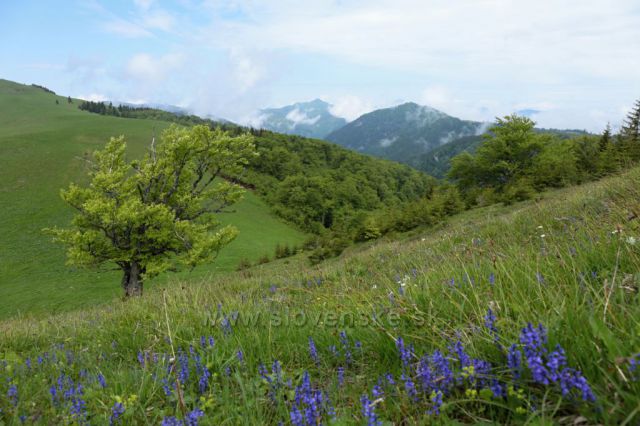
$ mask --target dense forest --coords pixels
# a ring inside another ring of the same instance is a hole
[[[535,123],[527,118],[514,115],[498,119],[474,153],[464,152],[452,159],[452,166],[448,176],[456,185],[468,206],[492,204],[498,202],[510,203],[530,198],[548,188],[557,188],[593,180],[630,166],[640,160],[640,140],[638,133],[640,118],[640,101],[638,101],[627,117],[619,133],[614,135],[609,125],[600,136],[584,135],[568,139],[549,132],[542,133],[534,130]]]
[[[318,261],[338,254],[351,243],[378,238],[390,232],[403,232],[421,226],[431,226],[464,209],[501,202],[506,203],[528,199],[547,189],[582,183],[615,172],[640,160],[640,141],[638,137],[640,100],[629,114],[620,132],[614,135],[609,127],[599,136],[585,134],[571,137],[559,132],[537,130],[533,121],[528,118],[515,115],[497,119],[490,131],[479,140],[470,138],[475,152],[464,151],[453,158],[446,179],[439,180],[404,165],[363,155],[323,141],[251,128],[147,108],[137,108],[85,101],[78,107],[91,112],[130,118],[151,118],[169,121],[184,125],[199,124],[220,127],[232,134],[252,133],[259,155],[253,159],[241,177],[235,179],[259,192],[277,215],[314,236],[305,247],[312,250],[311,261]]]

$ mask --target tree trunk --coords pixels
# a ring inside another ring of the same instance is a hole
[[[124,276],[123,274],[122,283],[125,294],[125,299],[133,296],[142,296],[143,291],[143,287],[142,274],[144,273],[144,269],[135,261],[126,264],[123,268]]]

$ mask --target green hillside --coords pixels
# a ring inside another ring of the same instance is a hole
[[[0,323],[0,352],[7,364],[0,369],[0,420],[8,424],[32,423],[151,424],[180,424],[173,418],[199,417],[199,425],[252,424],[381,424],[636,424],[640,418],[640,306],[639,294],[640,249],[640,168],[636,168],[623,175],[543,195],[543,200],[472,210],[455,217],[441,229],[354,248],[340,258],[312,268],[296,258],[187,285],[151,293],[147,297],[38,320],[13,320]]]
[[[169,123],[139,119],[125,119],[94,114],[78,109],[78,99],[69,104],[66,97],[56,96],[39,88],[0,80],[0,206],[0,234],[2,238],[0,256],[0,318],[22,313],[48,312],[73,309],[108,300],[120,294],[118,271],[96,272],[71,269],[65,265],[64,248],[54,244],[40,231],[46,227],[68,225],[72,213],[59,197],[59,191],[71,182],[82,183],[86,172],[86,161],[95,150],[103,147],[109,137],[123,134],[127,138],[130,153],[141,156],[154,134],[159,134]],[[240,229],[240,236],[221,253],[215,264],[198,267],[188,275],[198,277],[207,276],[213,272],[234,270],[243,257],[254,261],[265,255],[272,257],[277,243],[298,245],[304,240],[304,235],[274,217],[267,205],[249,191],[242,202],[235,207],[236,212],[220,216],[223,222],[235,224]],[[162,282],[172,278],[160,277],[155,282]]]

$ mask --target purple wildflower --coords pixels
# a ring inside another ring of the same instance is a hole
[[[98,373],[97,378],[97,379],[99,383],[102,388],[106,388],[107,384],[106,383],[105,377],[100,373]]]
[[[504,387],[499,383],[497,379],[493,379],[490,386],[490,390],[491,390],[494,397],[497,398],[501,398],[506,396],[506,393]]]
[[[362,414],[367,423],[368,426],[376,426],[381,424],[377,417],[377,415],[375,412],[375,406],[369,399],[367,394],[363,394],[360,400],[362,407]]]
[[[566,360],[565,353],[563,349],[560,345],[557,345],[555,350],[549,354],[548,360],[546,364],[549,371],[551,381],[556,382],[560,379],[560,369],[566,365]]]
[[[417,401],[417,391],[414,383],[409,375],[403,373],[401,377],[401,378],[404,383],[405,387],[405,389],[409,397],[415,401],[416,399]]]
[[[519,379],[521,375],[521,361],[522,355],[516,344],[513,344],[509,349],[507,355],[507,364],[513,375],[514,379]]]
[[[629,360],[629,362],[628,369],[632,377],[632,380],[635,381],[640,380],[640,375],[638,371],[638,367],[640,366],[640,353],[633,355]]]
[[[121,421],[121,415],[125,413],[125,408],[123,404],[118,402],[116,402],[112,408],[112,413],[110,417],[110,426],[114,426],[115,424],[119,424]]]
[[[181,347],[178,352],[178,365],[179,363],[178,377],[179,381],[184,384],[188,381],[189,377],[189,359],[187,355],[183,352]]]
[[[396,346],[399,352],[400,356],[403,366],[403,368],[408,366],[413,354],[413,346],[406,347],[404,341],[402,337],[398,337],[396,341]]]
[[[339,387],[342,387],[344,383],[344,367],[340,366],[337,369],[338,383]]]
[[[142,368],[145,368],[145,357],[144,355],[140,350],[137,355],[137,359],[139,363]]]
[[[496,318],[491,308],[489,308],[485,317],[484,316],[485,324],[486,328],[489,329],[490,333],[493,337],[495,342],[498,342],[499,338],[498,330],[496,326],[495,325]]]
[[[188,413],[185,419],[185,426],[198,426],[198,420],[199,418],[204,416],[204,412],[200,409],[196,407],[192,411]]]
[[[164,417],[161,423],[161,426],[183,426],[184,424],[182,421],[173,416],[168,416],[170,417]]]
[[[309,353],[316,366],[319,366],[319,358],[314,340],[310,336],[309,339]]]
[[[435,391],[433,391],[430,397],[430,398],[432,405],[430,409],[429,410],[429,414],[433,414],[438,415],[440,414],[440,409],[443,403],[443,393],[439,390]]]
[[[11,402],[14,407],[17,406],[18,402],[18,390],[16,385],[15,384],[11,384],[8,389],[7,393],[7,397]]]
[[[383,388],[378,384],[374,386],[372,390],[372,396],[377,399],[382,397],[384,394]]]

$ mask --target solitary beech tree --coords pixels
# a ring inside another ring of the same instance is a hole
[[[68,247],[68,264],[83,266],[117,265],[123,272],[122,283],[125,297],[142,295],[143,280],[168,270],[175,270],[180,266],[191,266],[213,260],[221,249],[235,238],[237,231],[233,226],[220,227],[214,216],[239,200],[243,190],[229,179],[239,175],[256,151],[250,135],[232,137],[219,130],[212,131],[206,126],[196,126],[190,129],[174,126],[164,131],[157,146],[152,141],[151,148],[142,160],[128,162],[125,158],[125,137],[111,138],[104,150],[96,152],[88,188],[73,184],[61,193],[62,198],[76,210],[71,229],[50,229],[46,231]]]

